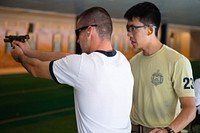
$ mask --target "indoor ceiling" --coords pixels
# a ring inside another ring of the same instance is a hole
[[[0,7],[18,8],[43,11],[60,13],[69,14],[73,14],[77,15],[79,14],[86,9],[91,7],[94,6],[100,6],[105,8],[110,14],[112,18],[119,18],[123,19],[123,16],[127,9],[137,3],[142,2],[141,0],[1,0],[0,3]],[[162,22],[165,23],[169,23],[185,25],[196,26],[200,26],[200,0],[147,0],[145,1],[150,1],[156,4],[160,10],[162,15]]]

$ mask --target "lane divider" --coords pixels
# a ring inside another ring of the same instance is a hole
[[[4,124],[12,122],[17,122],[18,121],[30,119],[39,117],[47,115],[50,115],[63,112],[67,111],[71,111],[74,110],[74,107],[67,107],[69,108],[65,108],[57,110],[45,112],[37,114],[25,116],[21,117],[13,118],[1,121],[0,120],[0,124]]]

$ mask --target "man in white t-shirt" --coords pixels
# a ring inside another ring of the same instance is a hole
[[[129,62],[122,53],[112,48],[111,40],[112,28],[112,22],[110,16],[105,9],[98,7],[94,7],[84,11],[79,17],[78,15],[76,34],[77,38],[83,52],[81,55],[52,52],[43,52],[31,50],[29,46],[21,42],[15,41],[12,43],[14,48],[11,52],[14,59],[22,64],[27,70],[30,73],[35,77],[39,77],[43,78],[52,79],[61,84],[67,84],[74,87],[74,91],[75,107],[78,131],[80,133],[130,133],[131,129],[130,114],[132,103],[133,78]]]

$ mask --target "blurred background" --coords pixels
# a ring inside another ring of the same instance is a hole
[[[22,35],[29,34],[30,38],[28,41],[32,48],[43,51],[58,51],[73,53],[81,53],[80,47],[76,43],[75,28],[76,17],[85,10],[93,6],[100,6],[106,9],[110,14],[112,18],[114,29],[113,28],[112,43],[114,48],[120,51],[129,59],[140,51],[137,49],[133,49],[129,41],[125,27],[126,25],[126,21],[123,17],[124,13],[133,5],[143,1],[137,0],[59,0],[1,0],[0,3],[0,133],[21,133],[25,132],[38,133],[70,133],[77,132],[74,112],[73,89],[69,86],[64,86],[58,85],[52,81],[41,79],[36,79],[30,76],[22,66],[14,61],[10,54],[11,47],[10,44],[3,41],[6,35]],[[162,23],[160,28],[158,37],[161,41],[163,43],[171,47],[187,57],[191,62],[193,70],[194,79],[200,78],[200,0],[147,0],[157,5],[161,12],[162,18]]]

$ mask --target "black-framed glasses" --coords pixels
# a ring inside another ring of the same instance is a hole
[[[90,26],[97,27],[97,24],[92,24],[94,25],[90,25],[79,28],[75,30],[75,33],[78,40],[79,35],[81,31],[86,29]]]
[[[133,32],[137,30],[139,28],[145,28],[151,26],[149,25],[138,26],[132,25],[126,25],[126,28],[127,32]],[[156,26],[154,25],[151,27],[156,28]]]

